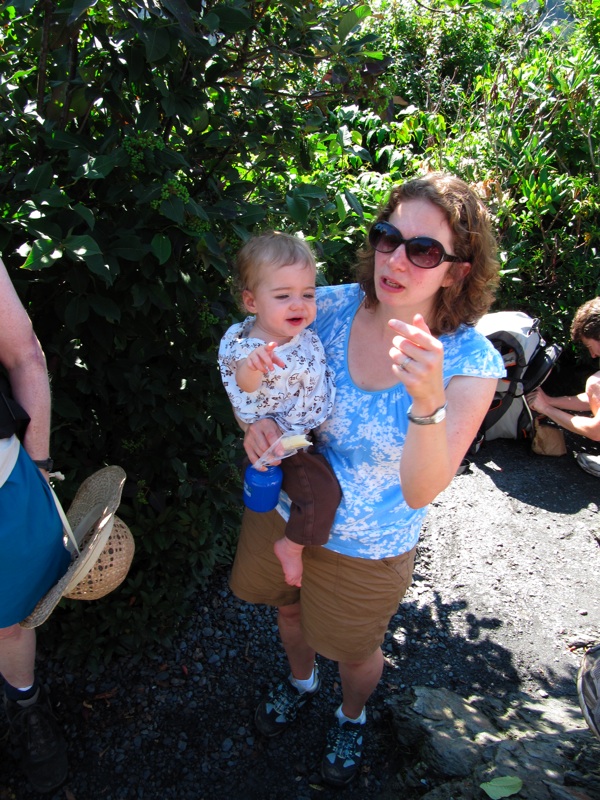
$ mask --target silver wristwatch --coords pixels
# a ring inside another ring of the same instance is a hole
[[[419,417],[412,414],[412,403],[409,408],[407,414],[409,421],[419,425],[427,425],[439,423],[444,420],[446,416],[447,401],[443,406],[437,409],[434,413],[429,416],[423,416]]]

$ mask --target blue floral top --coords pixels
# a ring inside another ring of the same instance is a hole
[[[333,369],[336,385],[336,396],[332,414],[319,428],[317,449],[329,459],[341,486],[343,495],[337,512],[329,541],[325,546],[344,555],[373,559],[392,557],[408,551],[416,544],[428,508],[412,509],[404,502],[399,477],[399,466],[408,425],[407,412],[412,400],[402,384],[380,391],[365,391],[354,384],[349,374],[347,356],[351,325],[364,295],[358,284],[317,288],[318,312],[314,327],[324,346],[328,365]],[[455,375],[501,378],[505,373],[502,358],[487,338],[471,327],[462,325],[455,332],[439,337],[444,346],[444,385]]]

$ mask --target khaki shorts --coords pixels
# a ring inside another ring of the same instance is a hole
[[[301,625],[307,643],[324,657],[341,662],[363,661],[373,654],[382,643],[390,621],[411,582],[416,548],[400,556],[378,560],[347,557],[318,546],[304,548],[303,557],[304,566],[301,590],[285,583],[281,566],[273,551],[273,543],[284,534],[285,522],[277,512],[257,513],[246,509],[230,580],[231,589],[241,600],[278,607],[301,602]]]

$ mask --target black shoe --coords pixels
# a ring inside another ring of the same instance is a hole
[[[313,690],[301,692],[292,684],[289,678],[279,683],[258,706],[255,713],[255,724],[260,733],[268,737],[275,736],[287,728],[296,718],[298,711],[309,701],[313,698],[320,688],[320,678],[317,666],[315,665]]]
[[[362,755],[364,724],[347,721],[341,725],[337,719],[328,731],[325,751],[321,763],[321,774],[325,782],[333,786],[342,787],[348,784],[355,776],[360,766]]]
[[[577,677],[577,689],[578,697],[582,711],[587,723],[596,736],[600,739],[600,645],[596,645],[585,652]]]
[[[10,726],[10,736],[13,743],[18,748],[22,770],[34,789],[39,792],[48,792],[57,788],[66,780],[68,772],[67,749],[60,727],[52,712],[50,702],[41,686],[31,700],[15,702],[4,698],[4,703]]]

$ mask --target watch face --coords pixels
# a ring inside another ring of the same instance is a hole
[[[447,403],[435,411],[432,415],[425,417],[417,417],[412,415],[412,404],[408,410],[408,419],[418,425],[426,425],[439,423],[445,419],[446,413]]]

